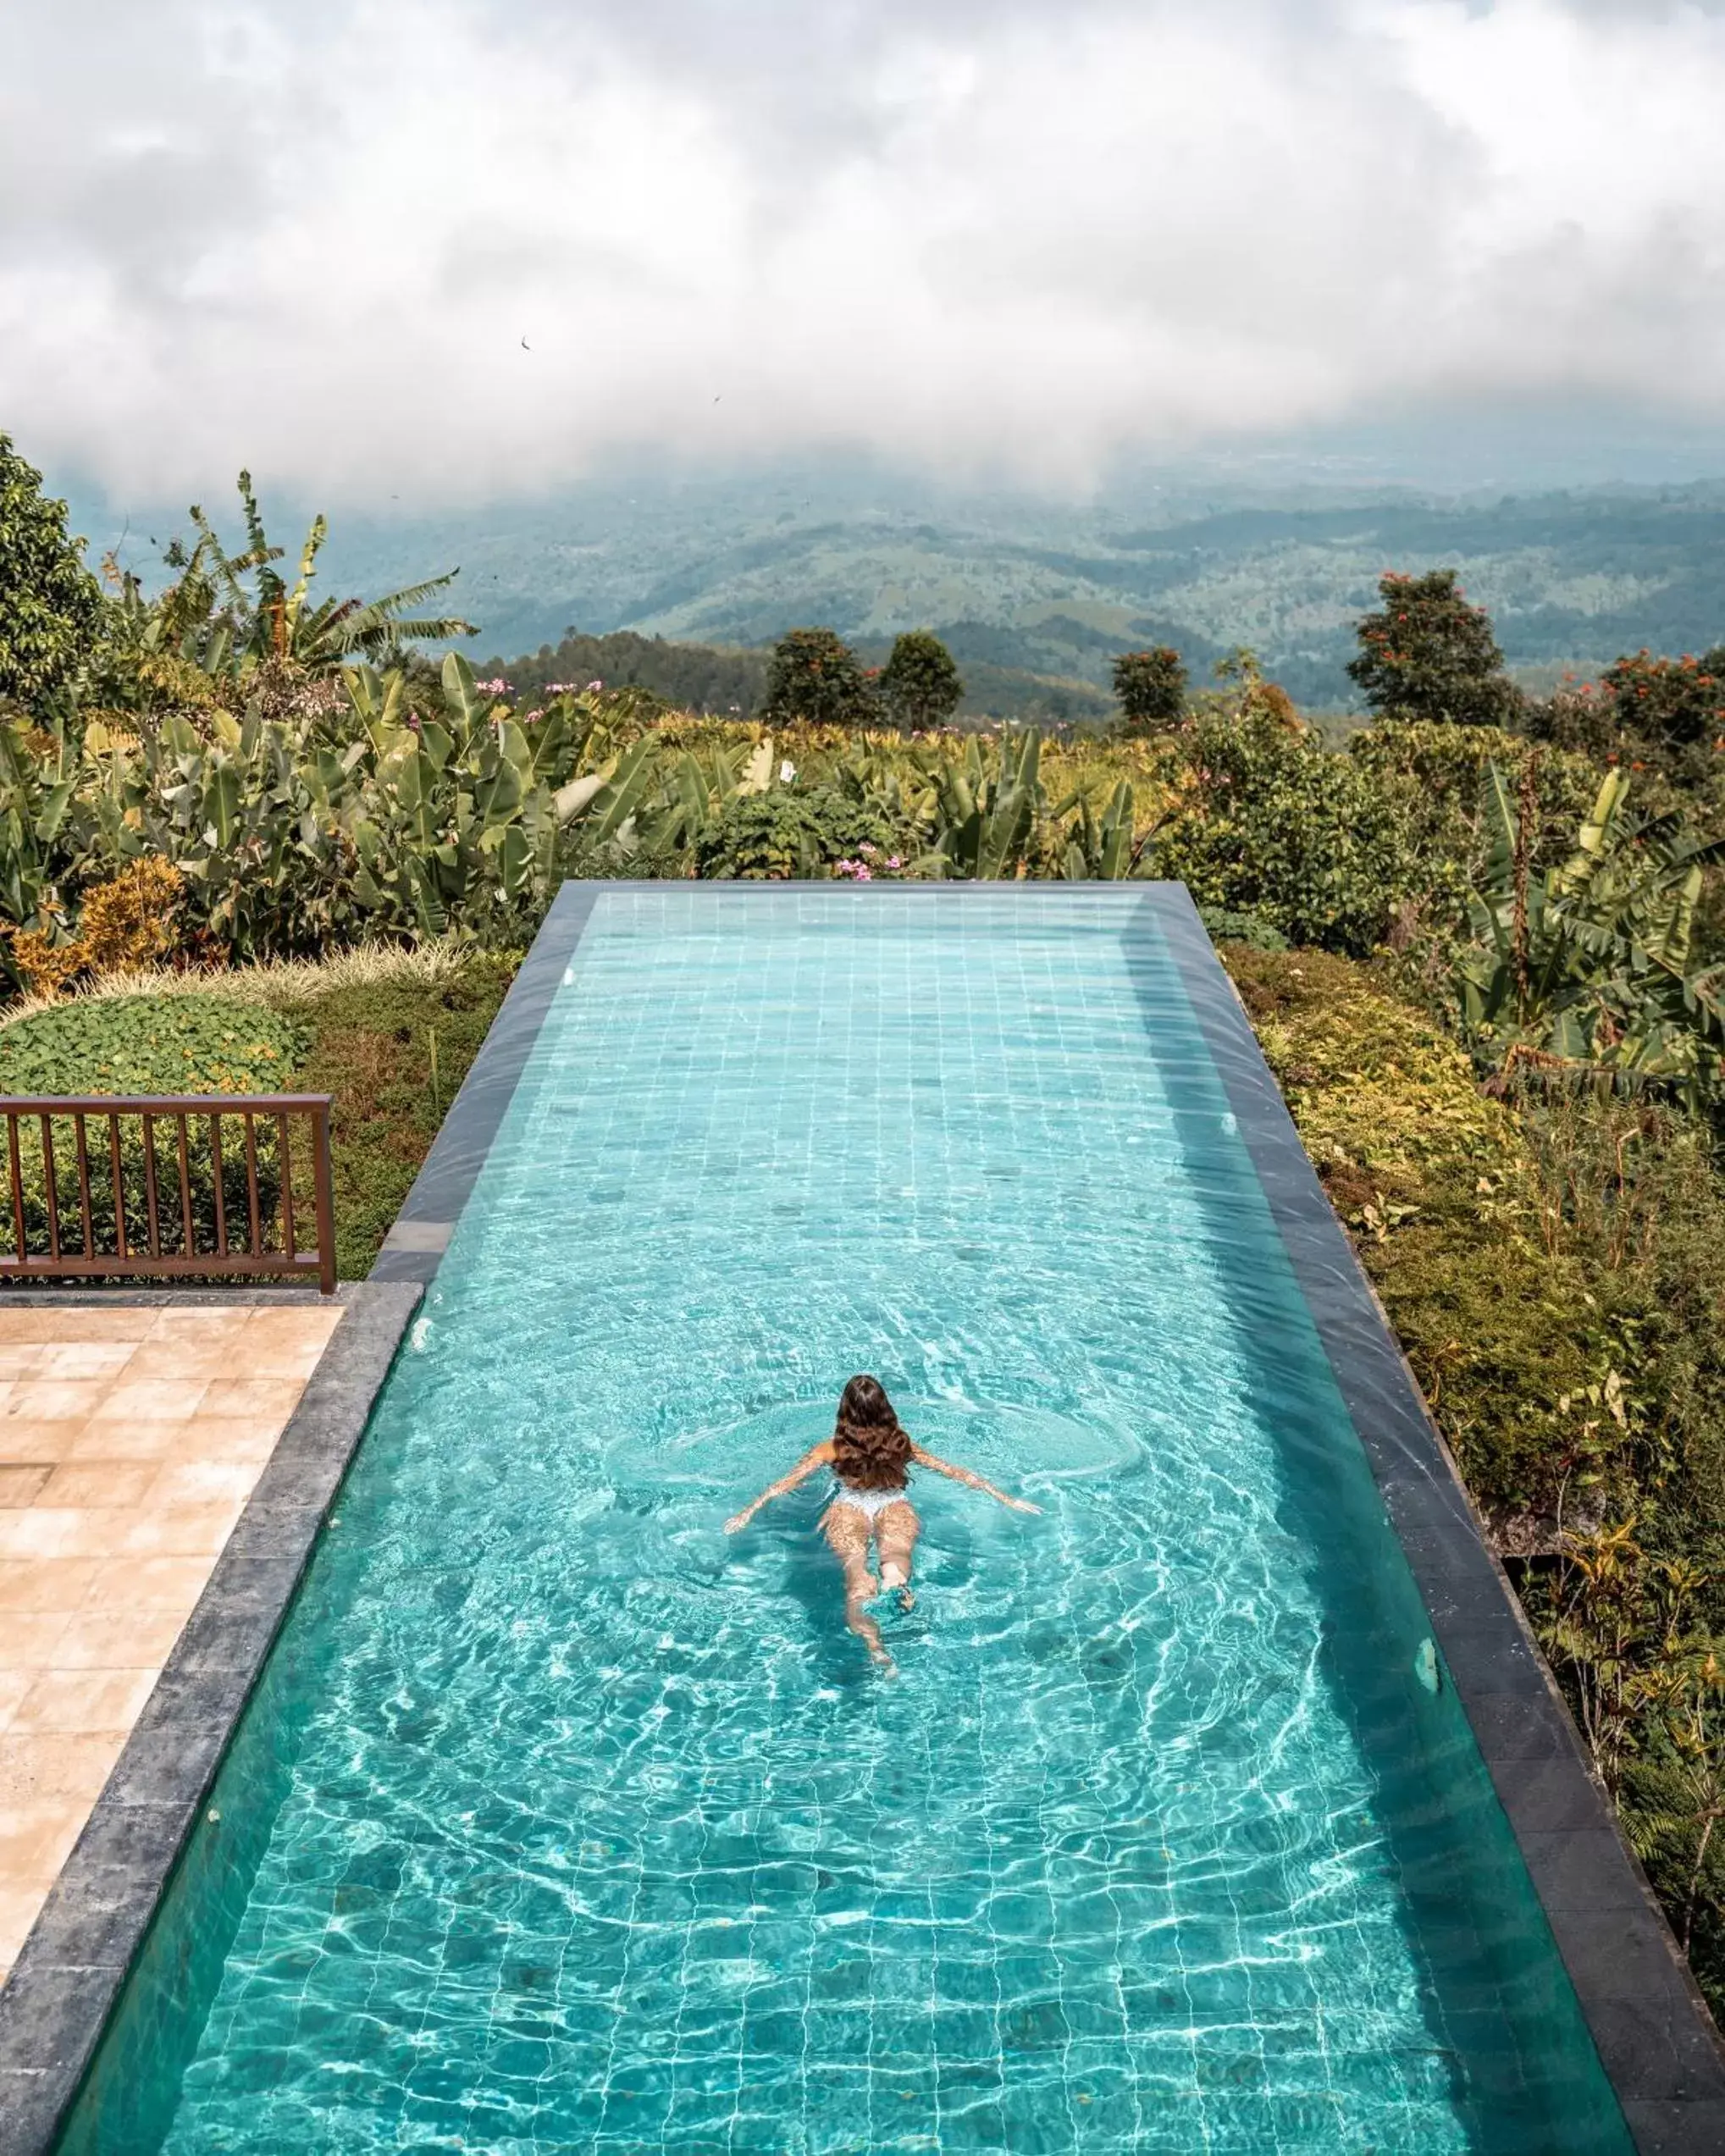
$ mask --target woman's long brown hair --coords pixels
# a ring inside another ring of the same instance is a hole
[[[867,1490],[904,1489],[912,1442],[900,1424],[883,1387],[874,1377],[864,1374],[853,1377],[845,1388],[840,1401],[833,1438],[835,1469],[840,1481],[851,1488]]]

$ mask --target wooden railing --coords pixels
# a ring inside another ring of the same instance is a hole
[[[334,1291],[335,1259],[329,1095],[0,1097],[9,1194],[9,1219],[0,1226],[0,1280],[94,1277],[316,1276],[323,1294]]]

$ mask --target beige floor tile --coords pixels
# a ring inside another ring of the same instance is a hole
[[[25,1734],[124,1734],[130,1731],[154,1687],[158,1674],[154,1669],[75,1671],[56,1668],[36,1674],[24,1699],[15,1706],[8,1733],[13,1739]]]
[[[0,1796],[0,1878],[15,1885],[39,1882],[44,1893],[59,1871],[80,1833],[88,1813],[88,1805],[67,1797],[12,1799]]]
[[[48,1666],[58,1655],[62,1640],[74,1620],[72,1612],[35,1613],[9,1611],[0,1612],[0,1669],[36,1670]]]
[[[125,1341],[78,1341],[45,1345],[34,1352],[41,1357],[35,1376],[46,1379],[114,1379],[143,1349]]]
[[[147,1511],[134,1519],[125,1537],[124,1554],[130,1556],[196,1556],[213,1561],[225,1545],[241,1510],[243,1500],[234,1500],[169,1506]]]
[[[9,1725],[16,1711],[39,1678],[40,1672],[31,1670],[0,1668],[0,1732],[3,1732]]]
[[[124,1740],[118,1733],[36,1733],[12,1729],[0,1741],[0,1807],[60,1799],[92,1804],[106,1781]]]
[[[200,1451],[184,1460],[174,1456],[158,1470],[144,1501],[147,1509],[229,1503],[236,1508],[249,1496],[259,1477],[260,1463],[255,1459],[235,1460],[218,1453]]]
[[[0,1981],[111,1769],[340,1313],[285,1306],[0,1307]]]
[[[13,1382],[0,1406],[0,1451],[8,1444],[8,1426],[20,1422],[39,1423],[88,1419],[111,1389],[107,1379],[56,1379],[33,1378]]]
[[[186,1424],[173,1426],[173,1439],[160,1457],[163,1465],[205,1461],[250,1465],[259,1469],[274,1451],[280,1435],[279,1429],[266,1422],[242,1417],[234,1418],[200,1414]]]
[[[174,1606],[158,1610],[86,1611],[73,1614],[47,1652],[47,1666],[64,1670],[149,1670],[153,1675],[165,1662],[184,1625],[185,1614]]]
[[[176,1609],[189,1615],[206,1583],[212,1566],[207,1557],[170,1556],[124,1556],[97,1563],[95,1577],[80,1607],[93,1613],[124,1609],[161,1611]]]
[[[0,1311],[0,1342],[9,1344],[79,1342],[88,1341],[141,1341],[149,1335],[161,1313],[147,1305],[102,1305],[93,1302],[76,1306],[64,1304]]]
[[[0,1463],[0,1510],[27,1506],[32,1504],[41,1492],[53,1471],[49,1466],[39,1464],[23,1465]]]
[[[134,1381],[129,1375],[109,1386],[91,1412],[92,1419],[105,1422],[185,1421],[196,1412],[207,1381],[195,1376],[184,1379],[168,1377]]]
[[[154,1461],[100,1461],[68,1462],[36,1470],[46,1477],[38,1501],[44,1505],[90,1507],[135,1507],[142,1503],[155,1479],[163,1471]]]
[[[44,1615],[69,1614],[82,1606],[104,1567],[102,1559],[69,1557],[8,1560],[0,1563],[0,1612]]]
[[[147,1337],[152,1343],[179,1336],[213,1339],[244,1332],[257,1313],[257,1305],[212,1306],[178,1305],[162,1308]]]
[[[124,1551],[131,1520],[123,1509],[57,1507],[39,1504],[25,1510],[0,1514],[0,1564],[14,1559],[115,1556]]]
[[[185,1423],[165,1419],[130,1422],[92,1418],[82,1425],[64,1457],[80,1462],[98,1460],[162,1462],[173,1451],[177,1436],[188,1426]],[[0,1426],[0,1446],[4,1444],[3,1426]]]
[[[68,1457],[75,1442],[87,1425],[85,1418],[71,1420],[0,1420],[0,1459],[9,1464],[55,1463]]]
[[[252,1359],[246,1348],[244,1333],[219,1337],[153,1338],[132,1352],[124,1373],[126,1383],[167,1383],[198,1389],[217,1378],[231,1378],[241,1371],[250,1373]]]
[[[304,1387],[299,1379],[278,1378],[250,1379],[239,1378],[213,1381],[205,1390],[199,1405],[202,1415],[214,1418],[246,1418],[267,1424],[279,1432],[290,1418]]]

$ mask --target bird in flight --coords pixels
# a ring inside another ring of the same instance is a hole
[[[521,340],[521,347],[525,351],[530,351],[531,348],[524,334]]]

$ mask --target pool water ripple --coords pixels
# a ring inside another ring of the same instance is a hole
[[[1133,893],[1013,893],[952,910],[912,894],[713,895],[670,888],[602,896],[293,1616],[66,2142],[69,2149],[616,2151],[1623,2151],[1623,2130],[1457,1702],[1418,1681],[1427,1625],[1167,953]],[[916,1609],[880,1606],[899,1674],[882,1679],[843,1629],[813,1484],[728,1540],[720,1523],[827,1429],[843,1380],[865,1367],[881,1374],[916,1437],[1041,1504],[1030,1520],[925,1474]]]

